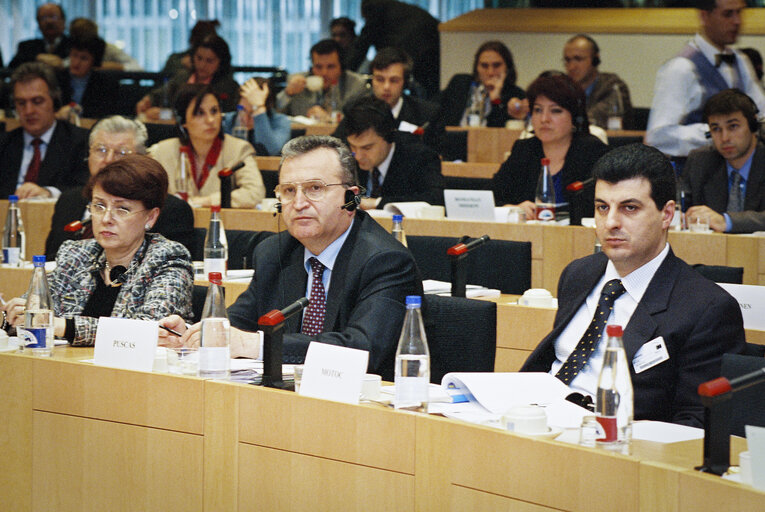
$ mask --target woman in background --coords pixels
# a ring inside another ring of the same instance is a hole
[[[282,148],[291,137],[291,123],[288,116],[275,111],[275,93],[270,86],[270,81],[261,77],[254,77],[247,81],[240,89],[241,96],[239,104],[243,106],[248,130],[251,130],[249,139],[258,154],[262,156],[275,156],[280,154]],[[238,115],[238,111],[225,113],[223,123],[225,133],[232,134]]]

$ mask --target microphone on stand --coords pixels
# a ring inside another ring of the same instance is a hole
[[[286,320],[301,311],[309,305],[309,298],[302,297],[282,310],[273,310],[265,314],[258,319],[258,328],[264,333],[263,352],[263,372],[262,385],[268,387],[285,388],[282,375],[283,351],[283,334],[282,329]]]
[[[245,164],[242,160],[230,168],[225,168],[218,172],[218,176],[221,181],[221,208],[231,208],[232,177],[235,172],[242,168]]]
[[[83,221],[76,220],[69,223],[64,226],[64,231],[68,233],[73,233],[79,239],[81,239],[86,230],[91,227],[92,219],[88,219]]]

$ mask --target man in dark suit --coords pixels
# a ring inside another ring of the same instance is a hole
[[[19,116],[20,127],[8,133],[0,145],[0,197],[5,198],[14,193],[21,198],[36,197],[58,197],[63,190],[84,185],[88,177],[85,161],[87,154],[87,131],[63,121],[56,121],[55,112],[61,105],[61,96],[54,70],[44,63],[30,62],[22,65],[13,72],[10,85],[13,92],[13,104]]]
[[[121,116],[114,116],[100,120],[90,131],[88,166],[91,177],[111,162],[131,154],[146,154],[147,129],[141,122],[127,119]],[[46,241],[46,255],[49,261],[54,260],[61,244],[66,240],[75,240],[93,237],[89,224],[90,212],[87,208],[90,199],[83,196],[83,189],[78,187],[63,192],[56,203],[51,223],[51,228]],[[171,240],[181,243],[191,252],[194,244],[194,222],[193,213],[189,204],[174,196],[167,196],[156,222],[149,231],[159,233]],[[64,227],[78,221],[82,224],[68,231]]]
[[[293,139],[283,147],[277,195],[281,202],[281,212],[287,231],[271,237],[256,246],[253,259],[254,275],[249,287],[227,311],[232,325],[231,355],[257,358],[261,352],[256,334],[258,318],[271,310],[283,308],[306,295],[312,302],[303,314],[287,319],[284,329],[284,361],[290,363],[302,363],[311,340],[369,351],[369,370],[392,380],[396,346],[405,313],[404,300],[407,295],[423,293],[416,265],[410,253],[365,212],[356,210],[354,196],[360,191],[353,177],[355,165],[352,155],[341,141],[332,137],[315,136]],[[164,326],[186,332],[179,342],[189,345],[198,343],[198,324],[188,330],[180,317],[173,316],[161,321]],[[178,343],[177,338],[161,333],[164,344]]]
[[[667,242],[667,234],[675,209],[675,177],[669,161],[656,148],[635,144],[615,149],[601,158],[594,168],[596,232],[604,252],[573,261],[562,273],[558,289],[559,306],[552,331],[529,356],[521,371],[551,372],[579,393],[594,396],[603,359],[605,338],[600,336],[604,329],[599,326],[594,351],[585,353],[583,367],[572,369],[572,363],[583,347],[587,346],[589,333],[594,329],[603,291],[613,293],[606,323],[624,326],[623,340],[634,391],[634,417],[697,426],[703,425],[703,410],[696,389],[701,382],[719,377],[722,353],[741,352],[745,345],[742,316],[737,302],[718,286],[703,277],[674,255]]]
[[[104,40],[97,36],[73,37],[68,67],[58,71],[57,76],[62,92],[62,102],[65,106],[58,113],[58,118],[64,118],[68,115],[70,103],[77,103],[81,108],[81,116],[86,118],[99,119],[114,112],[118,97],[119,82],[109,74],[104,74],[98,69],[102,64],[106,46]]]
[[[24,63],[39,60],[55,65],[60,64],[61,60],[69,56],[70,40],[64,33],[66,19],[63,9],[59,4],[48,3],[40,6],[37,11],[37,20],[40,31],[43,35],[43,39],[33,39],[20,42],[18,46],[16,54],[7,67],[15,68]]]
[[[686,214],[689,223],[703,217],[708,220],[710,228],[717,232],[748,233],[765,229],[765,145],[758,141],[759,123],[757,119],[757,109],[753,101],[741,91],[729,88],[711,97],[704,109],[704,120],[709,126],[713,147],[701,148],[690,153],[683,172],[687,188],[691,194],[691,205]]]
[[[360,169],[359,182],[366,187],[367,196],[363,199],[361,205],[363,209],[381,208],[389,202],[418,201],[425,201],[431,204],[443,204],[444,179],[441,173],[440,160],[436,152],[423,144],[413,135],[395,132],[396,123],[387,104],[376,97],[364,97],[355,102],[346,109],[344,121],[347,132],[347,140]]]

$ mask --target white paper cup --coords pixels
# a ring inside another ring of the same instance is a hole
[[[381,376],[374,374],[365,374],[362,383],[361,396],[361,400],[379,400],[381,391]]]
[[[430,205],[428,206],[424,206],[417,211],[417,217],[423,219],[443,219],[445,216],[445,207],[438,205]]]
[[[510,409],[502,418],[502,424],[506,430],[524,434],[540,434],[548,431],[547,418],[544,408],[534,405],[520,406]]]
[[[521,305],[536,307],[553,307],[553,298],[551,293],[545,289],[532,289],[526,290],[518,302]]]
[[[748,485],[752,485],[751,455],[749,451],[739,453],[739,471],[741,483]]]

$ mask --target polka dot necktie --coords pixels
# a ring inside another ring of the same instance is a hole
[[[594,316],[589,326],[573,351],[555,376],[568,385],[578,374],[585,365],[595,349],[612,310],[614,302],[626,291],[619,279],[614,279],[607,282],[603,288]]]
[[[308,260],[312,270],[312,284],[310,294],[310,302],[303,319],[301,332],[304,334],[314,336],[322,333],[326,307],[326,299],[325,292],[322,280],[323,273],[326,267],[315,257],[312,257]]]

